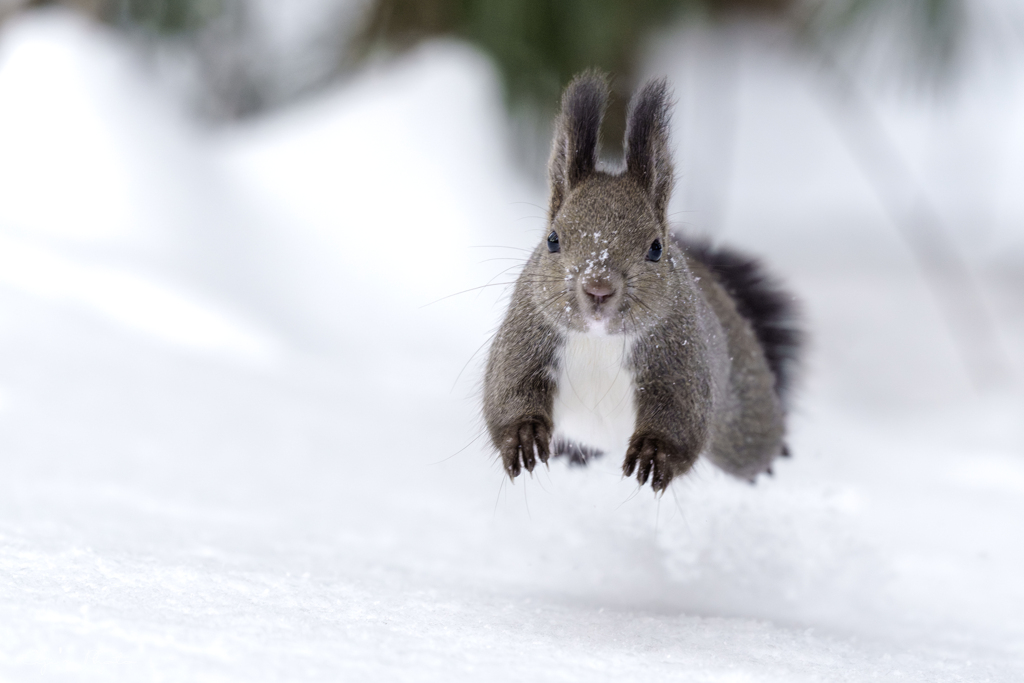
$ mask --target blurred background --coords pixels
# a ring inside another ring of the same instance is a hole
[[[1009,0],[92,0],[0,0],[0,488],[0,665],[29,679],[69,670],[108,680],[114,671],[261,680],[269,672],[406,671],[411,662],[449,677],[451,656],[476,656],[481,670],[512,677],[528,673],[494,659],[491,623],[526,652],[541,652],[523,632],[557,633],[560,651],[587,661],[613,653],[607,672],[621,680],[636,672],[636,648],[692,657],[711,674],[736,661],[695,637],[714,616],[727,641],[776,635],[775,646],[839,672],[902,671],[925,681],[954,670],[961,680],[1013,680],[1024,672],[1024,540],[1019,522],[1024,512],[1024,4]],[[509,487],[482,436],[477,394],[486,348],[524,256],[545,234],[547,149],[561,88],[588,66],[609,71],[614,92],[601,145],[608,164],[618,164],[628,95],[648,77],[668,76],[676,101],[671,131],[678,179],[669,214],[677,229],[758,254],[800,299],[811,343],[791,427],[794,457],[753,490],[703,466],[660,501],[618,478],[613,461],[584,470],[561,467]],[[744,660],[750,673],[802,681],[774,657]],[[677,636],[672,646],[636,626],[639,618]],[[422,640],[438,624],[462,636],[451,641]],[[888,670],[870,668],[890,651],[900,654]],[[785,641],[811,627],[828,635]]]
[[[439,212],[461,213],[487,243],[509,241],[500,219],[513,201],[544,205],[544,162],[558,95],[573,74],[594,65],[612,74],[613,95],[604,136],[604,154],[614,164],[620,152],[627,96],[646,76],[669,75],[678,101],[674,127],[680,179],[672,216],[683,229],[760,248],[788,233],[805,231],[810,240],[859,241],[863,266],[909,255],[904,270],[929,292],[921,307],[935,309],[941,321],[928,344],[953,346],[958,377],[980,391],[1016,382],[1022,364],[1003,291],[1014,287],[1021,251],[1020,66],[1024,40],[1020,7],[996,0],[913,0],[896,4],[872,0],[674,0],[554,2],[296,0],[285,4],[252,0],[91,0],[52,2],[4,0],[3,208],[0,217],[5,230],[32,239],[59,234],[71,245],[155,267],[186,269],[193,283],[279,319],[280,332],[309,347],[348,330],[322,314],[347,294],[332,273],[335,256],[360,261],[350,240],[374,240],[356,217],[384,202],[403,206],[418,193],[434,231],[414,230],[411,216],[387,218],[392,244],[411,259],[462,233],[443,230]],[[427,77],[448,79],[459,94],[442,89],[413,106],[410,92],[383,94],[389,79],[409,79],[428,90]],[[390,268],[388,280],[443,283],[428,258]],[[183,169],[191,164],[235,187],[233,196]],[[445,257],[464,269],[469,258],[455,240]],[[388,114],[367,127],[358,114],[375,106]],[[430,178],[414,182],[413,158],[426,163]],[[255,206],[260,202],[278,203],[277,222]],[[314,311],[302,279],[325,307]],[[329,257],[316,239],[338,240]],[[279,262],[265,264],[260,249],[271,248]],[[398,128],[418,138],[395,145]],[[354,171],[369,162],[375,174]]]

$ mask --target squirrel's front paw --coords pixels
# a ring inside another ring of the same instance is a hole
[[[686,459],[673,445],[664,439],[649,435],[634,435],[630,440],[623,466],[623,475],[629,478],[636,469],[638,482],[643,486],[650,477],[652,488],[656,491],[664,491],[674,476],[688,469]]]
[[[500,452],[505,469],[511,480],[521,473],[521,467],[532,473],[538,458],[542,463],[547,463],[550,451],[551,431],[547,421],[539,417],[532,417],[523,419],[507,428],[500,441]]]

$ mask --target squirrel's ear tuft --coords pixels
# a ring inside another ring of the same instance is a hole
[[[592,173],[596,166],[600,127],[608,95],[608,88],[605,76],[594,70],[589,70],[575,77],[563,94],[561,112],[556,121],[556,127],[549,164],[549,175],[551,190],[549,217],[553,219],[569,192]]]
[[[660,221],[665,225],[667,208],[672,188],[673,170],[671,155],[668,145],[669,108],[667,83],[665,79],[656,79],[648,82],[633,98],[629,106],[625,144],[626,172],[637,180],[650,196]]]

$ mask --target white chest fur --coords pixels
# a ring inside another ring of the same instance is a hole
[[[570,333],[563,350],[556,379],[556,390],[553,407],[555,436],[618,456],[624,453],[635,427],[636,416],[634,399],[635,383],[628,361],[632,339],[623,335],[609,335]]]

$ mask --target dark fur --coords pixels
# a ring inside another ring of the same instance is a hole
[[[637,179],[641,185],[653,198],[656,212],[664,220],[673,180],[673,173],[668,145],[669,104],[667,83],[664,78],[650,82],[633,98],[627,118],[625,156],[627,173]]]
[[[565,91],[562,101],[562,112],[556,123],[556,133],[549,168],[551,191],[549,215],[554,217],[568,193],[595,170],[598,156],[600,127],[608,97],[608,87],[603,77],[591,71],[577,78],[571,87]]]
[[[799,316],[795,299],[766,272],[760,261],[729,248],[713,247],[707,242],[687,238],[677,233],[672,235],[685,252],[705,264],[735,301],[740,314],[751,323],[775,378],[775,390],[783,404],[788,406],[804,341],[804,335],[799,326]]]
[[[552,457],[563,457],[567,459],[570,465],[577,466],[585,466],[592,460],[603,455],[600,450],[592,448],[565,439],[559,438],[552,441],[551,450]]]

